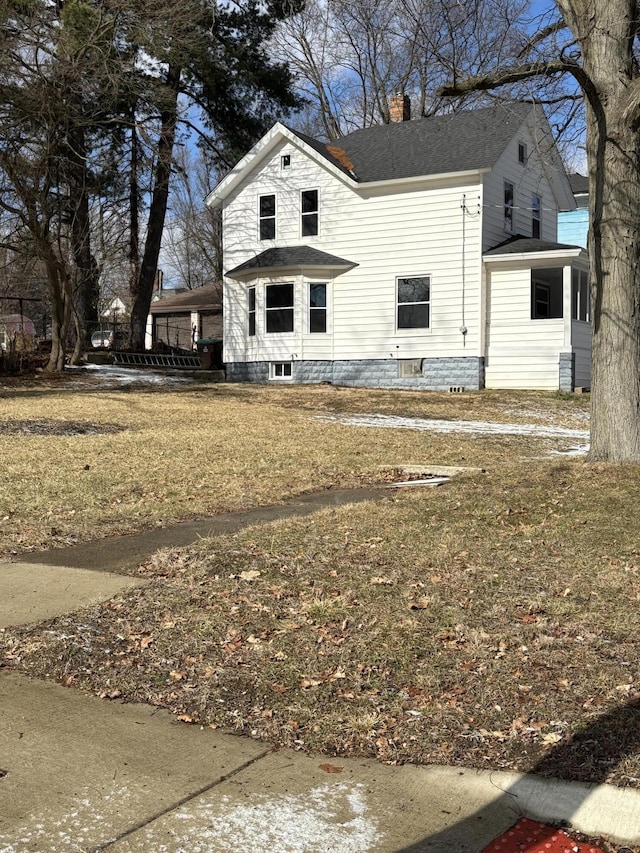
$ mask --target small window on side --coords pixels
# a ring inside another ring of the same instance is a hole
[[[327,287],[326,283],[309,283],[309,333],[326,333],[327,329]]]
[[[527,161],[527,148],[526,143],[519,142],[518,145],[518,160],[520,164],[525,165]]]
[[[533,194],[531,203],[532,207],[532,238],[541,239],[541,200],[539,196]]]
[[[504,181],[504,230],[511,234],[513,233],[513,222],[514,200],[514,186],[511,182]]]
[[[282,170],[290,169],[291,165],[291,154],[285,154],[281,155],[280,164]]]
[[[248,336],[255,336],[256,332],[256,290],[254,286],[248,289]]]

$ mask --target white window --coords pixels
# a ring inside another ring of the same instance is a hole
[[[259,228],[260,240],[271,240],[275,239],[276,233],[276,198],[275,194],[264,195],[259,197]]]
[[[425,329],[430,327],[430,276],[421,276],[423,277],[397,278],[397,329]]]
[[[248,336],[255,336],[256,332],[256,287],[252,287],[248,289]]]
[[[504,181],[504,230],[511,234],[513,233],[513,221],[514,199],[514,186],[511,182]]]
[[[541,238],[541,201],[540,197],[536,195],[532,195],[531,203],[532,209],[532,237],[539,239]]]
[[[327,329],[327,283],[309,283],[309,333],[326,333]]]
[[[272,380],[288,380],[292,379],[292,362],[270,362],[270,371],[269,378]]]
[[[319,211],[318,190],[305,190],[301,192],[301,233],[302,237],[311,236],[316,236],[319,232]]]
[[[518,160],[520,164],[525,165],[527,161],[527,147],[526,143],[520,142],[518,144]]]
[[[294,331],[294,283],[281,284],[267,285],[266,292],[265,327],[267,333],[288,333]]]
[[[291,154],[283,154],[280,159],[281,169],[284,170],[290,169],[291,165]]]

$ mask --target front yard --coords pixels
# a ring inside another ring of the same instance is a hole
[[[640,579],[640,482],[637,468],[586,466],[580,457],[549,457],[559,440],[506,434],[482,436],[349,426],[318,415],[377,414],[585,427],[586,398],[530,394],[409,394],[331,388],[260,388],[224,386],[128,391],[66,385],[60,388],[1,388],[0,451],[7,474],[0,485],[0,544],[4,555],[272,502],[306,491],[378,482],[382,466],[459,465],[479,467],[441,487],[386,491],[380,500],[320,512],[310,518],[261,525],[186,548],[160,552],[139,569],[150,585],[74,615],[0,635],[4,664],[91,690],[108,699],[140,700],[168,707],[184,722],[231,729],[281,744],[335,755],[373,755],[390,762],[431,762],[537,771],[567,778],[640,786],[640,677],[638,666]],[[112,431],[67,435],[15,432],[16,423],[36,420],[112,425]]]

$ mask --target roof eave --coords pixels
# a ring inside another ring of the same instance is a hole
[[[232,271],[225,274],[226,278],[239,281],[267,276],[287,274],[304,275],[308,276],[315,273],[319,275],[326,275],[330,273],[333,275],[341,274],[354,268],[359,265],[355,263],[347,264],[326,264],[311,263],[307,264],[293,264],[265,267],[253,267],[236,272]]]
[[[587,252],[582,248],[577,246],[573,248],[547,250],[549,251],[516,252],[491,255],[483,255],[483,261],[486,263],[502,263],[512,261],[551,260],[558,260],[564,258],[580,258],[583,254],[585,262],[587,259]]]
[[[471,178],[478,178],[487,173],[492,171],[492,167],[483,167],[477,169],[457,171],[424,175],[420,175],[397,179],[387,179],[376,181],[364,182],[360,182],[357,186],[359,190],[382,189],[396,186],[401,187],[411,184],[415,184],[427,182],[446,181],[456,178],[460,179]]]

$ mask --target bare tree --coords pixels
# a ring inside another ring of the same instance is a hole
[[[163,266],[169,276],[173,278],[178,286],[191,289],[222,280],[222,232],[220,211],[208,209],[204,201],[210,190],[214,169],[202,149],[191,151],[186,147],[181,149],[175,161],[170,208],[162,248]]]
[[[442,94],[456,96],[472,91],[496,89],[536,77],[571,75],[585,96],[587,120],[587,159],[589,171],[591,229],[589,247],[593,314],[591,460],[640,463],[640,133],[640,53],[638,49],[640,14],[638,3],[627,0],[556,0],[558,16],[528,41],[519,61],[499,67],[489,74],[458,81],[442,90]]]
[[[414,116],[427,116],[465,106],[471,101],[487,100],[486,93],[464,92],[455,103],[439,95],[437,90],[456,73],[466,74],[494,66],[496,56],[514,56],[526,41],[528,0],[472,0],[463,4],[455,0],[389,0],[384,4],[376,0],[309,0],[300,13],[282,23],[273,39],[279,56],[288,60],[307,106],[298,123],[308,132],[329,139],[335,139],[355,129],[390,121],[389,97],[399,91],[411,95]]]

